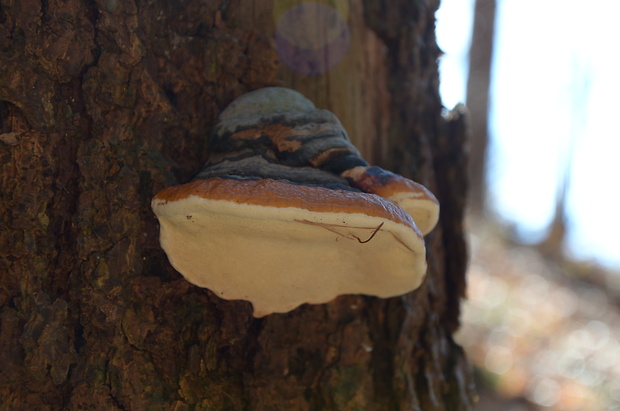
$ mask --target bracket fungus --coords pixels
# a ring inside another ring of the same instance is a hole
[[[433,229],[438,219],[439,205],[432,193],[418,183],[368,164],[351,143],[339,120],[329,111],[316,109],[313,104],[299,93],[286,88],[268,87],[245,94],[233,101],[221,114],[208,140],[209,157],[204,167],[191,182],[163,189],[153,198],[152,207],[160,223],[160,243],[173,267],[191,283],[209,289],[221,298],[246,300],[252,302],[255,318],[278,312],[287,312],[305,303],[325,303],[342,294],[363,294],[386,298],[403,294],[418,288],[426,273],[424,235]]]

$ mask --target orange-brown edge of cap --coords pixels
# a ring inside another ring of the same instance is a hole
[[[411,192],[420,193],[424,196],[419,200],[427,200],[439,204],[435,196],[424,186],[414,181],[396,174],[386,171],[383,177],[388,183],[381,182],[382,178],[368,174],[366,171],[369,167],[357,167],[341,173],[341,176],[352,180],[357,187],[368,192],[373,193],[382,197],[387,198],[402,193]]]
[[[417,228],[409,215],[402,209],[390,201],[373,194],[288,183],[271,179],[247,180],[241,180],[215,177],[215,178],[196,180],[185,184],[168,187],[160,191],[153,199],[153,205],[157,206],[187,198],[192,195],[206,199],[231,201],[235,203],[280,208],[293,207],[315,212],[344,213],[359,213],[374,217],[385,218],[411,227],[417,232]]]

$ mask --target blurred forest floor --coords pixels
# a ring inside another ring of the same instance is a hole
[[[469,220],[470,261],[467,297],[463,310],[462,327],[456,338],[464,347],[475,370],[480,398],[477,411],[515,411],[538,410],[577,411],[620,410],[620,272],[609,272],[593,263],[575,261],[557,256],[545,255],[542,247],[521,245],[511,240],[510,231],[491,222]]]

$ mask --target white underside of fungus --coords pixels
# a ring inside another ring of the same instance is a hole
[[[252,303],[256,318],[272,313],[287,312],[304,303],[325,303],[342,294],[362,294],[384,297],[399,295],[418,288],[426,271],[424,240],[408,215],[394,204],[375,195],[296,185],[272,180],[242,181],[227,179],[209,179],[169,188],[159,193],[152,202],[161,226],[160,241],[172,265],[193,284],[210,289],[221,298],[246,300]]]

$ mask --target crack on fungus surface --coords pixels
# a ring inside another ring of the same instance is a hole
[[[294,221],[299,223],[311,225],[319,226],[342,237],[352,240],[355,239],[360,243],[363,244],[367,243],[372,240],[375,236],[380,230],[384,224],[384,222],[380,223],[377,227],[366,227],[352,226],[332,224],[321,223],[304,220],[295,219]],[[369,238],[365,240],[361,240],[360,238],[355,235],[351,233],[345,234],[347,235],[341,233],[335,229],[329,227],[350,228],[366,230],[373,230],[373,231]]]

